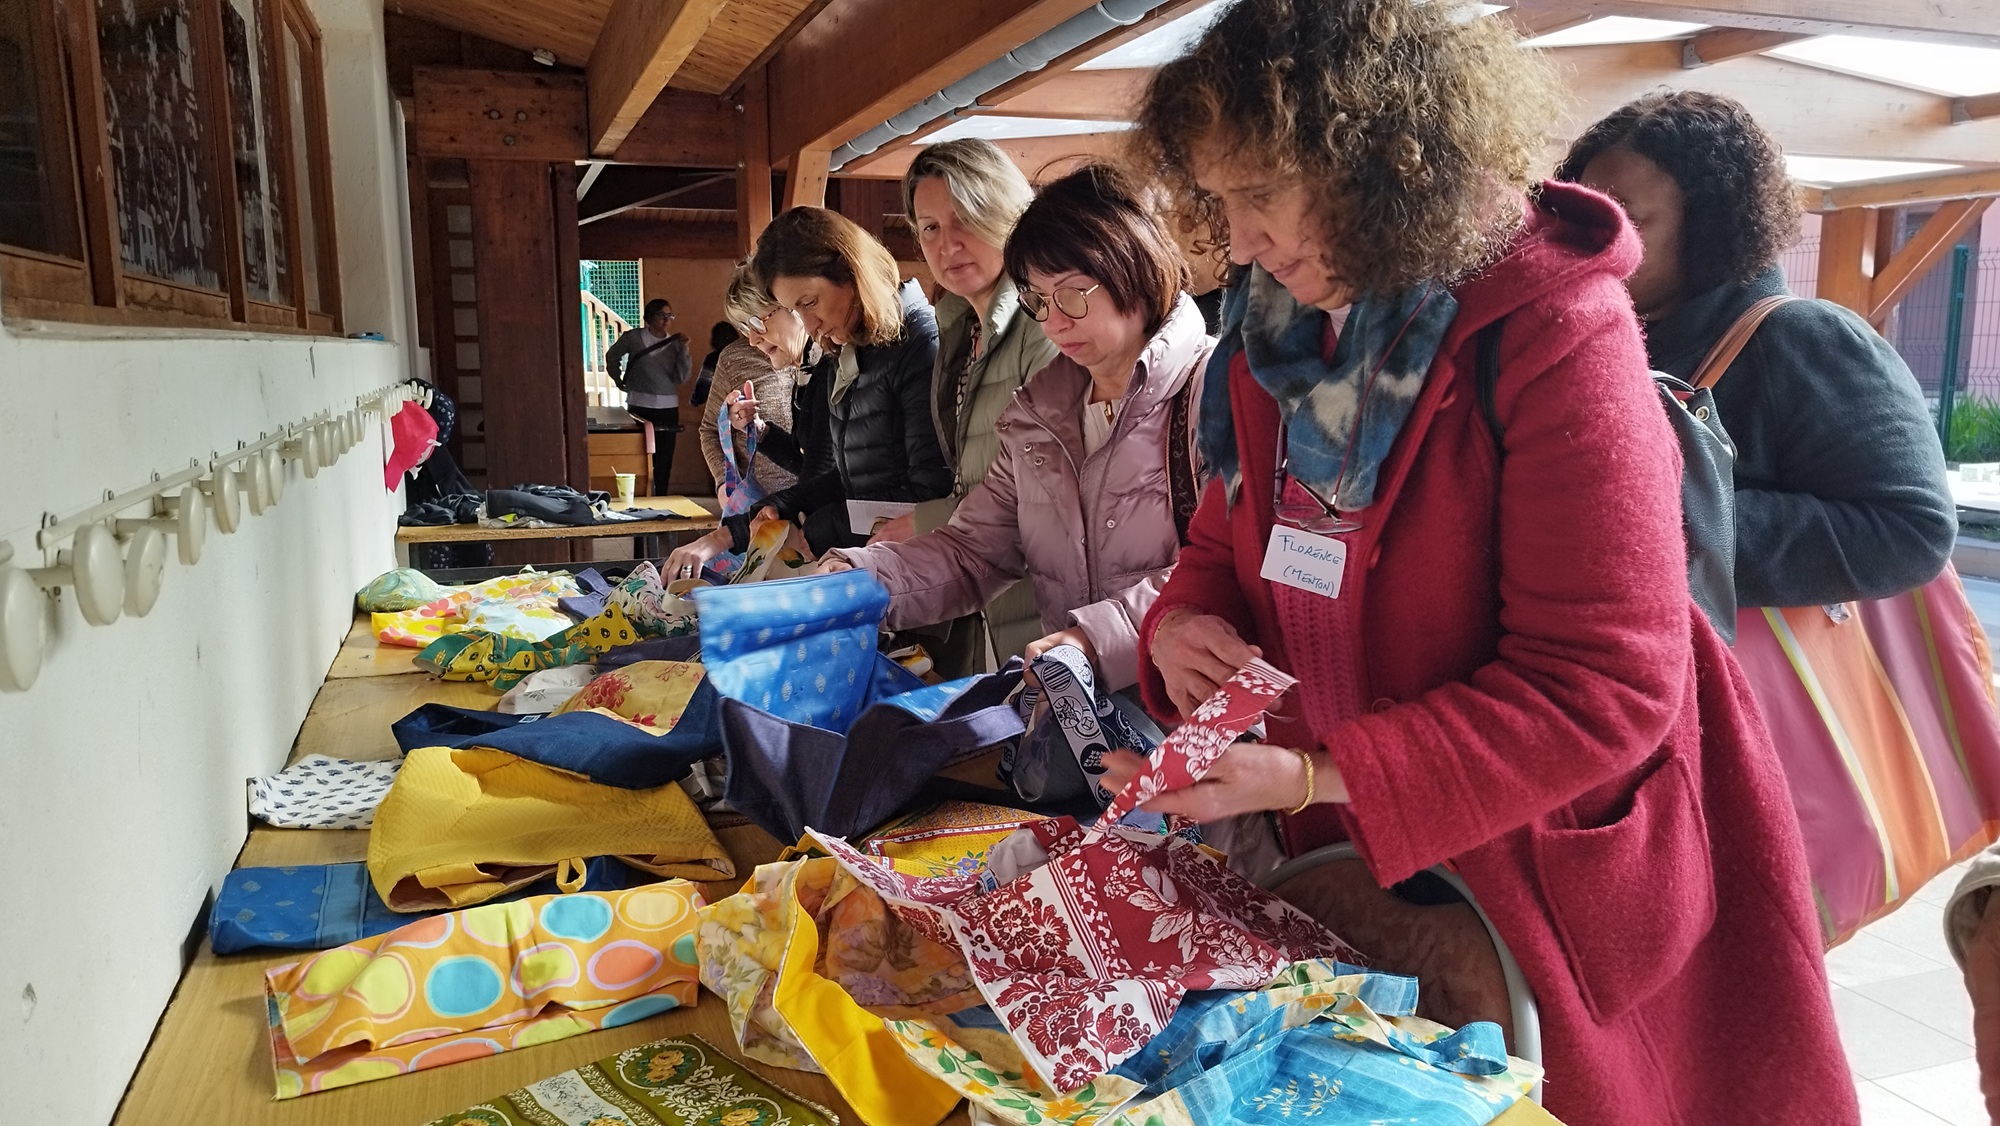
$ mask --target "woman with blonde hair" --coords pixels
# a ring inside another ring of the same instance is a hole
[[[758,402],[771,427],[790,432],[794,389],[818,354],[797,315],[778,307],[746,261],[737,265],[725,292],[723,314],[742,336],[723,349],[716,363],[715,385],[721,389],[713,401],[719,404],[730,392],[748,390],[748,396]],[[795,484],[798,464],[783,465],[774,457],[751,458],[741,432],[734,430],[738,466],[749,474],[761,493],[769,495]],[[718,487],[723,478],[723,450],[717,410],[713,403],[703,413],[698,431],[704,458]]]
[[[1261,740],[1233,744],[1202,781],[1148,801],[1146,808],[1241,827],[1270,824],[1293,856],[1348,840],[1364,866],[1358,886],[1324,869],[1277,889],[1296,901],[1332,885],[1316,913],[1386,966],[1399,961],[1448,995],[1464,984],[1425,960],[1448,932],[1497,970],[1489,941],[1463,904],[1423,908],[1385,891],[1446,863],[1466,882],[1518,963],[1538,1005],[1548,1110],[1571,1126],[1857,1123],[1856,1093],[1836,1031],[1800,834],[1781,767],[1735,659],[1688,591],[1678,451],[1623,281],[1641,259],[1641,241],[1614,202],[1581,186],[1532,180],[1554,118],[1555,75],[1503,25],[1445,0],[1238,0],[1183,58],[1156,71],[1135,115],[1137,152],[1240,267],[1201,405],[1202,448],[1217,479],[1205,494],[1174,572],[1140,629],[1142,689],[1158,714],[1189,715],[1236,669],[1259,654],[1301,682]],[[1372,927],[1378,909],[1409,925]]]
[[[1018,291],[1005,277],[1003,247],[1035,194],[1023,174],[998,147],[983,139],[967,138],[932,144],[919,151],[902,179],[905,214],[934,279],[945,292],[934,306],[940,340],[932,385],[932,406],[943,453],[954,474],[952,492],[879,529],[870,543],[901,541],[943,526],[959,503],[984,478],[1001,445],[995,425],[1019,386],[1058,355],[1055,347],[1033,317],[1021,315]],[[990,631],[995,654],[1014,654],[1041,632],[1032,586],[1024,581],[997,595],[982,611],[947,623],[941,636],[926,642],[941,669],[969,673],[982,666]]]
[[[796,458],[801,466],[799,482],[765,499],[765,509],[786,520],[804,519],[808,541],[815,551],[863,542],[849,531],[846,500],[918,503],[948,494],[951,484],[930,411],[930,378],[936,357],[936,323],[917,283],[900,283],[896,261],[880,243],[852,221],[824,208],[796,207],[779,216],[761,235],[751,265],[779,307],[798,315],[808,335],[829,350],[795,398],[792,433],[779,430],[760,417],[758,400],[736,391],[730,395],[733,426],[760,425],[759,454]],[[676,550],[669,560],[669,577],[692,577],[715,554],[748,546],[741,529],[725,527]]]

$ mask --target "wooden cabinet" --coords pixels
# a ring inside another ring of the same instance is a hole
[[[651,455],[647,452],[644,432],[638,429],[609,431],[593,430],[588,433],[589,489],[616,494],[615,472],[632,473],[635,477],[635,496],[651,496]]]

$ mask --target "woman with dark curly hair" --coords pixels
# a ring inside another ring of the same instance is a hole
[[[1923,584],[1941,573],[1956,539],[1955,509],[1946,484],[1942,450],[1920,389],[1898,352],[1857,314],[1829,302],[1797,300],[1775,307],[1713,389],[1718,412],[1737,449],[1735,586],[1741,606],[1809,606],[1892,595]],[[1610,113],[1578,139],[1556,175],[1603,191],[1622,203],[1644,242],[1645,258],[1627,282],[1654,368],[1685,378],[1746,310],[1789,293],[1776,258],[1798,236],[1800,207],[1777,144],[1736,100],[1690,91],[1649,95]]]
[[[1549,1110],[1573,1126],[1857,1123],[1858,1108],[1832,1015],[1802,844],[1780,765],[1732,654],[1689,595],[1681,521],[1679,456],[1622,280],[1641,260],[1641,242],[1611,199],[1574,185],[1531,181],[1552,115],[1553,75],[1501,25],[1440,0],[1239,0],[1183,59],[1159,68],[1137,113],[1136,151],[1242,269],[1206,379],[1199,425],[1210,484],[1171,578],[1140,628],[1142,689],[1158,714],[1188,716],[1245,661],[1261,654],[1301,683],[1260,741],[1233,744],[1203,780],[1145,803],[1224,829],[1237,864],[1261,825],[1293,856],[1348,839],[1361,863],[1326,866],[1280,887],[1388,968],[1415,972],[1455,1020],[1494,1013],[1492,947],[1463,903],[1431,907],[1418,874],[1447,863],[1467,882],[1520,966],[1538,1001]],[[1476,391],[1483,355],[1496,369],[1497,441]]]

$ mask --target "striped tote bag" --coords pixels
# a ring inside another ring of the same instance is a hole
[[[1828,946],[1835,945],[1914,895],[1931,877],[2000,839],[2000,707],[1996,706],[1991,652],[1955,570],[1949,567],[1935,581],[1895,597],[1819,607],[1741,609],[1735,653],[1758,699],[1784,766],[1807,848],[1816,902]]]

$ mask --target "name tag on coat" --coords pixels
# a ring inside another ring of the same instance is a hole
[[[1260,574],[1265,579],[1331,598],[1339,597],[1348,551],[1347,545],[1341,541],[1322,535],[1280,525],[1273,528]]]

